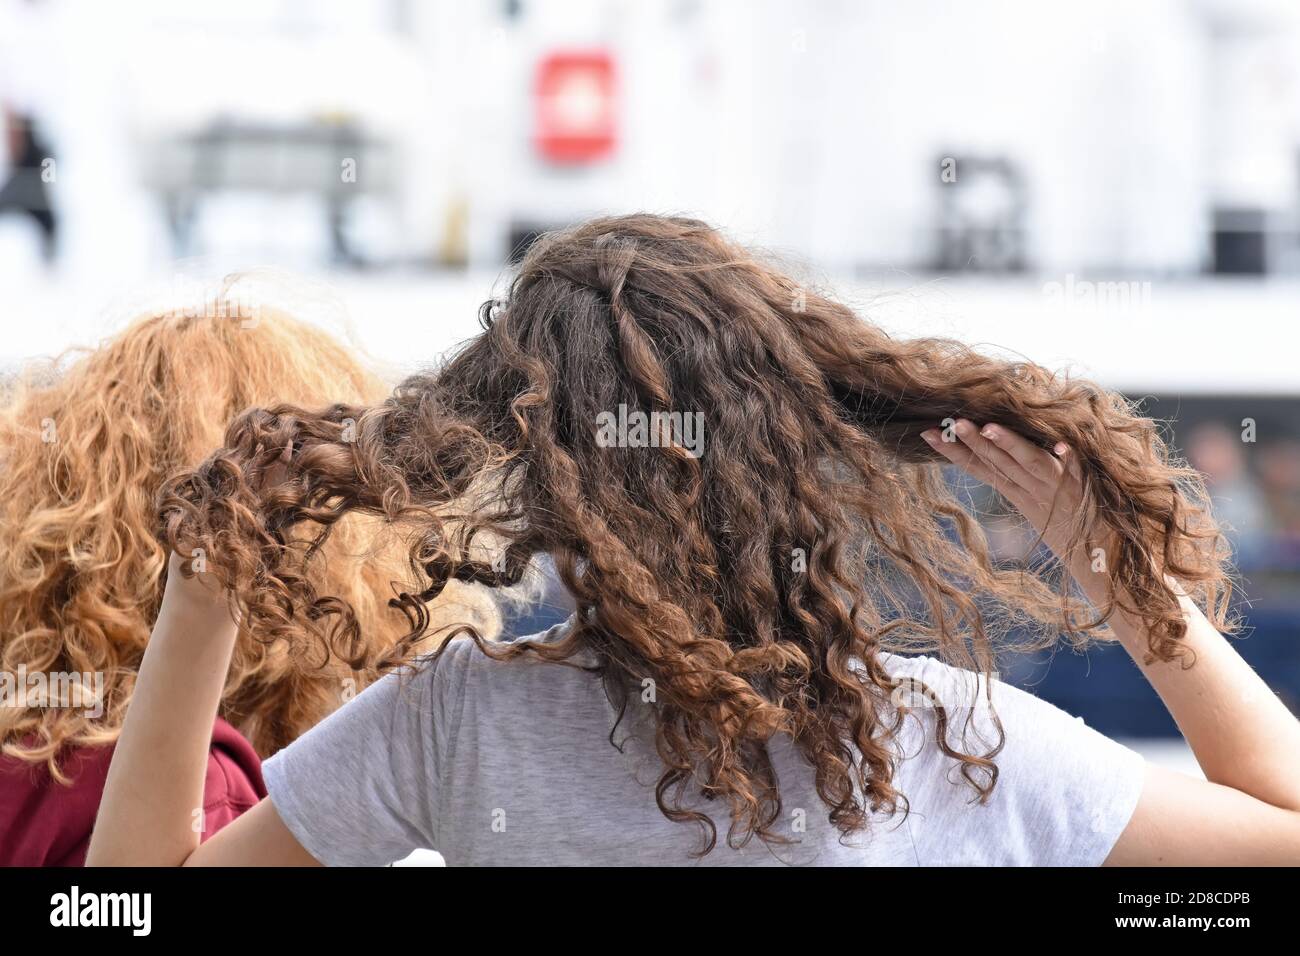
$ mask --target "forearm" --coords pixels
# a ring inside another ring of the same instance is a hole
[[[1119,639],[1163,701],[1193,751],[1208,780],[1235,789],[1278,807],[1300,811],[1300,723],[1188,597],[1179,598],[1188,624],[1184,645],[1195,660],[1190,668],[1177,661],[1144,663],[1148,642],[1141,622],[1119,612],[1111,624]]]
[[[1171,773],[1151,772],[1134,817],[1109,862],[1133,863],[1206,861],[1208,855],[1228,863],[1291,860],[1300,835],[1300,724],[1190,600],[1182,596],[1180,603],[1187,627],[1184,643],[1190,661],[1144,663],[1150,646],[1144,622],[1116,608],[1109,620],[1115,633],[1164,702],[1190,744],[1210,783]],[[1094,543],[1079,541],[1076,519],[1085,500],[1082,467],[1071,449],[1060,442],[1048,453],[1002,425],[990,424],[981,429],[965,418],[954,423],[955,441],[945,439],[936,428],[921,433],[936,453],[997,490],[1024,515],[1063,561],[1089,601],[1098,608],[1110,604],[1110,583],[1102,565],[1094,566]]]
[[[213,726],[230,661],[237,629],[223,597],[202,588],[196,581],[181,582],[172,575],[145,655],[112,761],[87,858],[87,865],[181,865],[199,844],[203,809],[203,793]]]

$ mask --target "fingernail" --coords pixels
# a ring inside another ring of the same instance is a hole
[[[921,437],[927,442],[931,444],[935,443],[937,439],[936,434],[933,430],[926,430],[921,433]]]
[[[1069,447],[1063,442],[1058,442],[1054,447],[1053,452],[1059,456],[1066,453]]]
[[[997,433],[995,427],[988,425],[982,429],[980,434],[987,439],[991,439],[995,438]]]

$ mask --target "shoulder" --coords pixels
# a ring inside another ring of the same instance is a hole
[[[381,678],[327,718],[316,729],[375,724],[377,730],[391,734],[398,722],[415,722],[423,726],[431,724],[443,733],[458,725],[466,708],[478,711],[497,710],[502,716],[515,712],[514,704],[522,698],[535,698],[541,682],[553,688],[564,672],[579,673],[572,668],[548,663],[526,654],[512,659],[501,659],[468,637],[455,637],[434,652],[418,657]],[[570,622],[565,622],[543,633],[487,642],[494,652],[512,643],[533,642],[543,644],[561,640]]]
[[[441,649],[415,663],[414,670],[444,687],[455,686],[469,681],[505,684],[515,681],[555,676],[562,671],[575,671],[572,667],[559,666],[527,653],[508,659],[499,659],[478,646],[474,640],[457,637]],[[573,617],[542,632],[504,636],[487,644],[495,651],[505,650],[512,645],[551,645],[563,640],[573,627]],[[583,656],[581,652],[573,658],[573,663],[582,663]]]
[[[501,741],[508,737],[518,746],[524,739],[538,740],[560,734],[592,734],[594,739],[604,739],[614,718],[604,684],[588,669],[596,663],[590,652],[581,648],[561,663],[527,652],[503,659],[495,653],[521,643],[545,647],[563,640],[571,633],[573,618],[539,633],[513,636],[491,644],[489,654],[468,639],[457,639],[431,664],[428,682],[442,717],[442,732],[449,740],[461,736]]]
[[[909,823],[921,862],[966,865],[1095,865],[1103,860],[1135,807],[1145,774],[1142,758],[1129,748],[1102,735],[1059,707],[1009,684],[926,657],[883,656],[886,670],[900,682],[893,701],[905,715],[898,739],[904,757],[899,780],[914,812]],[[983,800],[962,774],[961,759],[953,753],[991,761],[997,776],[981,775],[994,786]]]
[[[986,732],[1001,725],[1003,729],[1027,722],[1043,728],[1068,724],[1074,727],[1084,727],[1082,718],[1075,717],[1047,701],[990,675],[951,665],[930,656],[907,656],[886,653],[880,656],[886,670],[900,685],[890,699],[897,708],[935,718],[941,711],[950,721],[959,717]]]
[[[1089,727],[1082,719],[1047,701],[995,677],[956,667],[933,658],[883,655],[886,670],[900,682],[890,701],[905,714],[900,736],[908,748],[905,755],[952,765],[960,762],[940,746],[940,736],[958,753],[995,760],[999,785],[1017,786],[1055,774],[1062,784],[1073,774],[1085,781],[1098,765],[1113,764],[1130,765],[1141,760],[1130,749]]]

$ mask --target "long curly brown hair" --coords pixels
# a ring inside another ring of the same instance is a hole
[[[578,650],[593,653],[611,699],[625,712],[631,693],[654,683],[656,744],[665,766],[656,791],[664,815],[701,825],[704,853],[718,840],[710,815],[687,808],[684,798],[693,787],[729,806],[729,844],[779,840],[780,793],[766,745],[775,733],[789,734],[809,762],[832,823],[845,835],[864,828],[872,811],[892,811],[906,800],[893,786],[900,712],[881,651],[927,651],[970,671],[992,672],[1000,640],[1014,629],[1046,644],[1064,633],[1080,643],[1101,632],[1117,604],[1145,620],[1154,658],[1179,658],[1185,623],[1165,575],[1178,580],[1224,628],[1229,588],[1222,542],[1197,475],[1172,461],[1156,427],[1118,395],[1030,364],[996,360],[951,340],[897,340],[695,220],[640,215],[600,219],[542,238],[526,255],[504,298],[483,305],[481,333],[435,370],[407,379],[384,404],[311,414],[286,406],[251,413],[231,428],[227,449],[172,486],[161,510],[168,542],[209,546],[217,570],[243,601],[255,630],[347,646],[356,625],[347,602],[320,592],[298,573],[299,550],[285,545],[285,528],[315,525],[319,541],[342,515],[360,510],[419,528],[410,558],[423,583],[396,597],[419,635],[426,605],[449,579],[512,585],[537,553],[548,551],[578,607],[573,629],[556,644],[521,641],[483,650],[501,660],[527,654],[570,664]],[[1111,600],[1095,610],[1077,597],[1062,570],[994,564],[979,526],[952,488],[920,433],[959,417],[1003,424],[1044,445],[1066,441],[1084,470],[1087,503],[1077,516],[1076,548],[1104,543]],[[702,455],[668,427],[610,442],[602,427],[623,412],[700,414],[705,428]],[[956,758],[979,799],[996,783],[996,746],[969,754],[940,706],[937,745]],[[291,443],[293,480],[259,497],[258,477]]]
[[[219,446],[230,419],[250,407],[282,399],[321,405],[341,397],[357,403],[380,401],[390,388],[354,351],[326,332],[269,307],[214,299],[202,306],[142,317],[96,349],[74,351],[52,362],[32,364],[7,384],[0,406],[0,671],[103,675],[103,712],[62,706],[0,706],[0,753],[28,763],[47,763],[54,778],[67,783],[60,759],[73,747],[107,745],[117,738],[165,583],[167,552],[158,539],[156,494],[169,474],[195,465]],[[388,606],[384,592],[393,578],[405,577],[405,544],[382,534],[384,523],[358,514],[344,521],[314,570],[323,585],[347,597],[358,617],[360,638],[349,666],[322,655],[302,655],[285,642],[256,640],[246,628],[239,636],[222,702],[222,714],[245,733],[262,756],[282,748],[378,675],[381,660],[407,629],[403,616]],[[489,600],[463,591],[437,608],[440,623],[467,617],[491,632],[498,618]]]

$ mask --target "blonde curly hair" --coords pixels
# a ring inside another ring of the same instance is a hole
[[[157,537],[155,495],[168,475],[200,461],[221,443],[228,422],[245,408],[283,400],[306,405],[375,403],[389,391],[383,380],[334,337],[280,311],[258,308],[255,323],[240,309],[207,306],[201,315],[169,313],[146,316],[97,348],[27,369],[6,385],[0,404],[0,672],[102,674],[102,712],[38,705],[0,707],[0,754],[48,766],[55,779],[65,782],[58,758],[70,748],[111,744],[119,733],[143,652],[161,601],[168,553]],[[289,743],[379,674],[385,652],[408,630],[404,616],[388,606],[393,581],[409,576],[405,546],[385,523],[363,515],[344,521],[314,564],[331,593],[344,594],[360,616],[365,665],[355,669],[332,657],[305,658],[281,642],[240,634],[223,698],[221,714],[242,730],[264,757]],[[500,627],[493,603],[469,586],[452,586],[440,596],[428,633],[435,644],[443,628],[462,622],[490,632]]]

